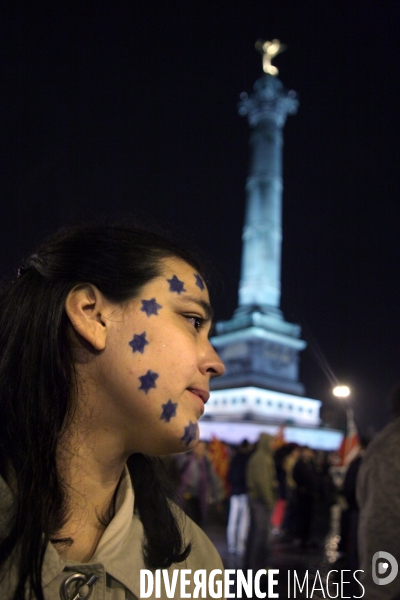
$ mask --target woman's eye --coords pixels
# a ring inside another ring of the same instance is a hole
[[[186,318],[193,326],[197,331],[201,329],[202,325],[203,325],[205,320],[203,318],[192,316],[187,316]]]

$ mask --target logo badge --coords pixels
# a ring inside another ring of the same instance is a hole
[[[372,577],[375,584],[380,585],[386,585],[392,582],[396,577],[398,573],[398,563],[394,556],[387,552],[383,551],[379,551],[374,554],[372,560]],[[383,577],[381,576],[387,574],[387,575]],[[389,571],[389,566],[391,567]]]

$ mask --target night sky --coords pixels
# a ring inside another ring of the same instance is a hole
[[[1,24],[0,76],[1,169],[0,276],[11,276],[41,238],[59,226],[102,218],[123,218],[127,211],[146,223],[156,222],[202,253],[206,263],[212,265],[212,294],[218,320],[230,318],[237,304],[248,153],[249,124],[236,113],[240,92],[251,92],[254,81],[262,75],[261,57],[254,48],[255,40],[278,38],[289,48],[275,60],[285,87],[296,90],[301,103],[297,115],[288,117],[284,132],[282,307],[286,320],[301,324],[309,346],[301,355],[301,379],[309,396],[325,400],[329,408],[330,383],[313,351],[316,344],[336,377],[352,386],[356,420],[364,433],[382,427],[387,419],[385,404],[388,391],[400,378],[400,296],[399,273],[400,235],[398,107],[399,103],[400,3],[395,0],[334,0],[262,1],[192,0],[80,2],[22,2],[4,1],[0,16]]]

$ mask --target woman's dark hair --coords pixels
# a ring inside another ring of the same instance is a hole
[[[68,293],[77,283],[88,282],[94,284],[111,302],[122,303],[137,296],[144,285],[160,274],[162,258],[179,257],[202,273],[197,260],[189,253],[160,235],[137,228],[111,225],[93,225],[62,230],[46,240],[19,270],[18,277],[0,292],[0,473],[14,492],[13,512],[7,535],[0,543],[0,572],[12,552],[19,556],[18,585],[12,600],[25,600],[26,583],[37,600],[44,600],[41,582],[41,570],[48,541],[66,521],[66,496],[57,466],[56,451],[61,437],[68,427],[74,414],[74,395],[76,380],[73,358],[67,335],[69,321],[64,306]],[[136,506],[140,513],[146,537],[143,549],[146,564],[151,567],[165,568],[186,558],[190,551],[190,544],[186,546],[166,496],[155,474],[152,459],[141,454],[134,454],[128,463],[135,490]]]

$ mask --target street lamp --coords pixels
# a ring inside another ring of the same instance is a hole
[[[344,460],[349,450],[350,439],[356,432],[356,426],[355,426],[353,410],[347,401],[346,403],[346,436],[345,449]],[[346,385],[337,385],[333,388],[332,392],[334,396],[343,400],[349,397],[351,393],[350,388]]]
[[[346,398],[349,396],[351,392],[350,388],[346,385],[338,385],[334,387],[332,391],[334,396],[335,396],[339,398]]]

